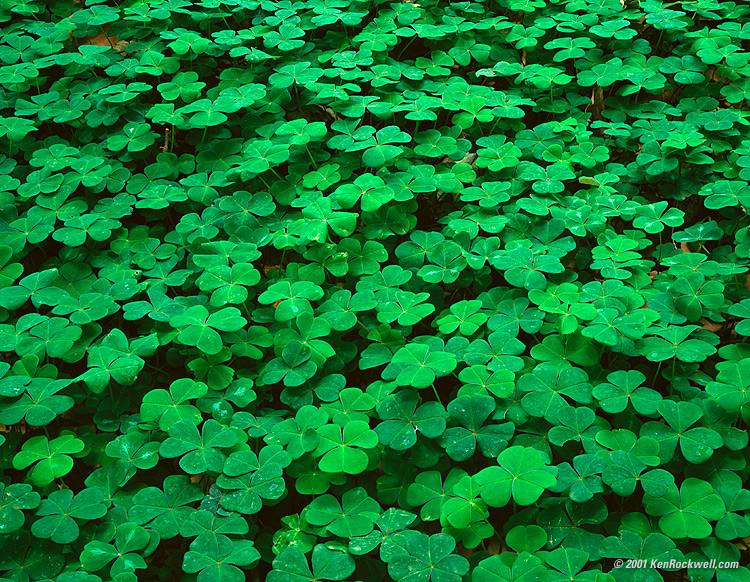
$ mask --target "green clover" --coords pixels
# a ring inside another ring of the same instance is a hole
[[[36,537],[44,539],[50,538],[54,542],[60,544],[69,544],[78,538],[80,532],[77,520],[91,520],[103,517],[107,512],[104,493],[99,488],[88,488],[75,495],[71,490],[65,489],[53,492],[45,499],[41,503],[36,513],[41,518],[32,525],[31,531]]]
[[[190,308],[183,314],[170,318],[169,324],[180,331],[176,339],[186,345],[194,346],[208,354],[216,354],[220,352],[223,345],[219,331],[228,332],[237,331],[247,323],[245,318],[241,316],[239,309],[232,307],[226,307],[211,314],[204,306],[197,305]]]
[[[378,433],[368,428],[367,422],[354,420],[347,423],[342,427],[332,424],[327,424],[317,429],[320,441],[312,456],[320,458],[318,462],[321,470],[330,473],[344,472],[348,474],[360,474],[368,467],[369,459],[366,451],[375,448],[378,443]]]
[[[421,532],[410,537],[406,542],[405,547],[406,553],[396,555],[388,562],[388,573],[395,581],[416,582],[428,582],[432,580],[436,582],[459,582],[462,576],[469,571],[469,563],[467,559],[453,553],[457,543],[452,537],[446,534],[436,534],[429,536]]]
[[[297,582],[317,580],[327,580],[336,581],[348,578],[355,571],[355,563],[353,559],[348,553],[326,547],[322,544],[317,544],[312,551],[312,570],[304,553],[297,547],[287,547],[273,559],[273,568],[268,576],[268,582]]]
[[[33,465],[28,475],[33,484],[40,486],[48,485],[58,478],[62,477],[70,472],[75,464],[70,455],[82,452],[84,448],[84,443],[73,435],[67,434],[51,440],[44,436],[38,436],[32,437],[25,441],[21,450],[13,457],[13,467],[19,471]]]
[[[160,446],[159,453],[162,457],[169,458],[180,457],[179,466],[189,474],[198,474],[206,471],[221,472],[226,455],[218,449],[229,448],[237,443],[238,437],[233,431],[225,427],[215,420],[210,419],[203,423],[200,433],[195,424],[188,420],[181,420],[170,427],[169,436]]]
[[[497,459],[499,466],[492,466],[481,470],[476,476],[480,489],[482,499],[491,507],[502,507],[508,504],[511,498],[520,505],[529,505],[535,502],[545,490],[557,484],[557,467],[549,467],[544,456],[537,450],[521,446],[511,446],[500,453]]]
[[[394,380],[398,386],[412,386],[416,388],[425,388],[433,384],[437,377],[449,375],[457,366],[454,355],[449,352],[433,350],[426,344],[418,343],[411,343],[397,350],[390,363],[382,372],[382,378],[389,381]]]
[[[643,501],[647,513],[659,518],[659,526],[662,531],[674,539],[685,538],[702,539],[711,535],[712,527],[709,521],[715,521],[724,515],[725,509],[723,501],[714,491],[709,483],[693,477],[689,477],[683,481],[679,489],[674,483],[668,489],[666,495],[657,498],[646,495]]]

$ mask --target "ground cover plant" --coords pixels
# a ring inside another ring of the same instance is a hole
[[[748,581],[748,424],[750,414],[750,5],[732,1],[580,0],[392,1],[370,0],[155,0],[89,1],[0,0],[0,577],[20,582],[244,581],[556,582]],[[614,568],[616,559],[681,560],[739,561],[740,568]]]

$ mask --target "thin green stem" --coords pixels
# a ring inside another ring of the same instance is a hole
[[[501,118],[499,117],[498,117],[492,127],[489,132],[489,135],[492,135],[492,133],[494,130],[496,126],[499,122]]]
[[[312,155],[307,144],[305,144],[305,146],[306,150],[315,170],[317,170],[318,167],[317,164]]]
[[[416,35],[410,39],[401,51],[396,59],[398,61],[406,50],[412,43],[415,39]]]
[[[157,372],[162,372],[165,370],[156,367],[146,362],[145,365],[146,366],[152,369]]]
[[[284,271],[284,261],[286,252],[288,247],[284,247],[281,258],[279,268],[281,273],[282,272]]]
[[[110,38],[106,33],[101,25],[100,24],[99,28],[102,34],[107,40],[113,50],[115,50],[115,47]]]
[[[357,324],[360,325],[369,335],[370,331],[369,328],[367,328],[357,317]]]
[[[658,260],[659,264],[661,262],[662,252],[662,235],[660,230],[659,235],[659,253]]]
[[[220,14],[222,19],[225,23],[228,29],[234,30],[229,24],[225,17],[224,16],[223,12],[222,12],[220,7],[218,8],[219,14]]]
[[[431,386],[438,402],[442,407],[442,402],[439,395],[434,383],[432,383]]]
[[[656,379],[658,378],[660,370],[662,363],[662,361],[660,361],[657,367],[657,369],[655,375],[654,375],[651,388],[654,389],[655,383],[656,385]]]
[[[675,378],[676,358],[676,353],[674,357],[673,355],[672,374],[670,380],[670,389],[669,393],[671,397],[673,393],[674,382]]]

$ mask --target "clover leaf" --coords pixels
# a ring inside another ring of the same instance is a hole
[[[498,580],[507,581],[517,579],[521,580],[542,579],[547,579],[548,574],[541,559],[527,552],[516,554],[512,552],[503,552],[498,555],[492,556],[481,561],[474,570],[473,577],[477,582],[487,582],[491,580]]]
[[[660,518],[659,523],[660,529],[667,535],[675,539],[687,537],[694,539],[702,539],[708,537],[712,531],[712,525],[708,522],[719,519],[725,512],[725,507],[723,501],[714,491],[709,483],[693,477],[689,477],[681,484],[680,488],[673,484],[668,489],[666,495],[655,498],[648,495],[644,497],[644,506],[649,514]]]
[[[376,501],[369,497],[363,488],[356,488],[348,491],[344,494],[340,503],[331,494],[318,497],[308,506],[304,514],[306,520],[310,523],[317,526],[325,526],[328,531],[340,537],[352,538],[367,535],[372,531],[375,519],[380,516],[380,507]]]
[[[608,383],[598,384],[592,392],[593,397],[600,401],[603,410],[614,413],[622,412],[630,405],[639,413],[646,415],[652,415],[656,412],[657,406],[661,399],[661,395],[654,390],[642,386],[646,379],[645,375],[637,370],[622,371],[614,372],[607,376]]]
[[[251,566],[259,560],[260,554],[251,541],[247,540],[232,540],[225,535],[212,532],[205,532],[197,536],[190,545],[190,549],[185,555],[182,567],[186,573],[198,573],[197,579],[202,582],[217,579],[233,581],[240,581],[245,574],[238,566]]]
[[[469,569],[468,559],[453,553],[456,544],[453,538],[445,534],[436,534],[429,536],[422,533],[418,533],[407,540],[405,548],[408,553],[395,555],[388,563],[388,573],[395,581],[424,581],[437,580],[447,582],[458,582]]]
[[[513,432],[513,424],[506,424],[482,426],[495,410],[495,402],[492,397],[480,394],[474,394],[457,397],[448,405],[448,414],[462,426],[448,428],[441,439],[441,444],[446,450],[450,458],[459,461],[468,460],[473,454],[478,446],[482,453],[485,457],[496,457],[501,449],[505,448]]]
[[[89,572],[96,572],[111,564],[110,575],[128,572],[133,572],[138,569],[146,569],[147,565],[142,555],[149,545],[151,538],[147,530],[131,522],[121,523],[117,530],[114,539],[114,545],[97,540],[90,541],[84,547],[81,557],[81,565]]]
[[[660,533],[649,533],[644,537],[634,531],[624,530],[617,535],[606,538],[602,543],[600,552],[603,557],[629,559],[637,559],[656,560],[660,562],[668,562],[672,560],[682,560],[684,556],[680,550],[676,549],[675,544],[670,538]],[[623,581],[631,582],[640,581],[651,581],[657,582],[662,578],[657,572],[650,570],[630,572],[625,569],[613,570],[612,574],[618,582]]]
[[[142,526],[148,524],[158,533],[162,539],[167,539],[177,536],[184,521],[190,517],[194,510],[188,505],[203,498],[202,491],[186,477],[178,475],[172,475],[165,478],[162,488],[156,487],[151,487],[140,490],[133,498],[134,504],[130,511],[130,517],[137,524]]]
[[[190,474],[198,474],[206,471],[221,472],[226,456],[219,449],[232,447],[238,440],[236,434],[213,419],[209,419],[203,425],[200,432],[193,422],[186,420],[181,420],[170,427],[169,436],[161,445],[159,451],[160,455],[167,458],[180,457],[180,467]]]
[[[455,370],[457,363],[452,354],[442,351],[432,351],[428,345],[412,343],[399,349],[394,355],[392,361],[383,371],[383,378],[387,380],[394,380],[398,386],[412,386],[416,388],[425,388],[433,384],[437,376],[444,376]]]
[[[366,166],[373,167],[379,167],[384,165],[391,160],[399,156],[403,150],[400,146],[392,145],[395,143],[409,143],[411,140],[411,136],[405,132],[401,131],[395,126],[389,126],[377,131],[373,136],[366,139],[352,147],[347,151],[367,150],[362,154],[362,161]]]
[[[64,476],[72,470],[74,463],[70,455],[81,452],[85,447],[84,442],[69,434],[50,440],[43,436],[32,437],[25,442],[21,450],[13,457],[13,468],[21,470],[33,465],[29,473],[29,478],[35,485],[42,486],[50,484],[56,479]]]
[[[329,473],[344,472],[350,474],[358,474],[365,470],[369,461],[366,450],[375,448],[378,442],[378,437],[376,432],[368,428],[367,422],[354,420],[347,423],[343,428],[332,424],[327,424],[316,430],[321,439],[319,444],[313,453],[314,457],[320,457],[319,464],[321,470]]]
[[[0,516],[3,520],[0,524],[0,531],[5,534],[13,533],[21,528],[25,522],[25,515],[23,510],[34,509],[40,505],[41,499],[40,495],[36,492],[32,490],[32,486],[28,484],[15,484],[8,486],[2,485],[2,497],[0,497]]]
[[[419,397],[414,391],[403,390],[390,395],[378,404],[377,410],[380,417],[383,421],[376,426],[375,430],[379,437],[381,442],[396,450],[405,450],[414,446],[417,442],[418,433],[428,438],[439,438],[446,429],[445,409],[438,402],[426,402],[417,408]]]
[[[312,570],[304,553],[296,547],[289,547],[283,550],[273,561],[273,569],[268,575],[269,582],[297,582],[317,580],[342,580],[350,576],[355,571],[355,563],[351,556],[347,553],[328,548],[321,544],[317,544],[313,550],[312,555]]]
[[[216,354],[220,352],[223,345],[219,331],[230,332],[237,331],[248,322],[240,314],[239,309],[232,307],[226,307],[211,314],[205,307],[197,305],[190,308],[183,314],[172,317],[169,321],[170,325],[179,330],[178,338],[182,343],[196,347],[208,354]]]
[[[529,505],[535,502],[547,488],[552,487],[557,481],[557,467],[548,467],[543,455],[537,450],[521,446],[511,446],[500,453],[497,459],[499,467],[491,466],[481,470],[476,476],[480,489],[482,498],[490,507],[504,507],[512,497],[515,502],[524,505]]]
[[[661,400],[657,406],[657,410],[667,423],[667,427],[660,423],[649,423],[644,424],[642,434],[657,437],[662,448],[673,451],[679,442],[681,452],[688,462],[699,464],[704,462],[710,458],[714,451],[723,445],[723,439],[717,432],[705,427],[692,427],[703,415],[699,406],[689,402],[675,402],[671,400]],[[657,428],[655,424],[661,424]]]
[[[156,389],[151,391],[144,396],[141,406],[141,418],[145,421],[157,421],[162,430],[168,430],[173,425],[183,420],[189,420],[198,425],[201,420],[200,410],[191,405],[185,403],[192,399],[196,399],[206,395],[208,388],[204,383],[185,378],[177,380],[171,383],[168,391],[163,389]]]
[[[97,519],[104,516],[107,511],[104,494],[99,488],[86,488],[76,495],[71,491],[66,489],[53,492],[41,502],[36,514],[42,518],[34,522],[31,532],[37,537],[42,539],[49,538],[57,544],[67,544],[78,538],[79,534],[78,520],[88,520]]]

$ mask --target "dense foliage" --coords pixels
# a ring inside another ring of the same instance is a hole
[[[740,560],[741,568],[682,570],[694,582],[750,581],[744,538],[750,538],[747,429],[750,411],[750,5],[742,1],[498,0],[473,1],[259,0],[1,0],[0,11],[0,417],[0,577],[20,582],[183,581],[211,582],[344,580],[414,582],[657,582],[675,575],[663,570],[612,568],[615,558]]]

